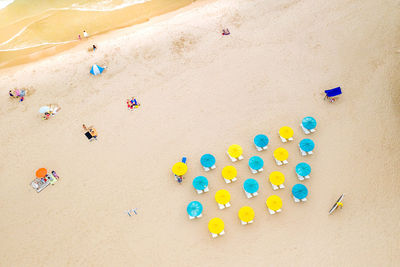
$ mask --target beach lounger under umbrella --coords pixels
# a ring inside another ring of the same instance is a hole
[[[223,178],[226,183],[230,183],[236,181],[237,179],[237,171],[235,167],[233,166],[226,166],[222,169],[221,173]]]
[[[224,221],[221,219],[217,217],[215,217],[210,220],[208,224],[208,228],[210,232],[211,233],[213,238],[223,235],[225,233],[224,230]]]
[[[250,179],[246,179],[243,185],[243,188],[245,193],[247,197],[247,198],[251,198],[258,195],[259,185],[259,184],[255,179],[249,178]]]
[[[188,169],[186,164],[182,162],[177,162],[179,163],[175,163],[172,168],[172,171],[175,176],[175,179],[178,181],[183,178],[183,175],[187,172],[187,168]]]
[[[251,207],[247,206],[244,206],[239,210],[238,215],[238,216],[240,220],[242,225],[246,225],[254,222],[255,213],[253,209]]]
[[[269,140],[267,136],[263,134],[259,134],[255,136],[253,141],[254,141],[255,146],[258,151],[261,151],[266,150],[269,143]]]
[[[258,156],[254,156],[250,158],[248,163],[249,165],[249,167],[252,173],[255,174],[263,171],[264,162],[262,158]]]
[[[280,188],[285,188],[284,184],[285,178],[284,174],[278,171],[275,171],[270,173],[269,180],[272,186],[273,190],[276,190]]]
[[[288,162],[287,160],[289,156],[289,152],[285,149],[280,147],[276,149],[275,149],[273,153],[274,158],[278,166],[281,166],[283,164],[287,164]]]
[[[208,185],[208,181],[206,177],[202,176],[196,176],[198,177],[194,178],[193,183],[192,181],[193,186],[197,192],[199,194],[210,191],[209,190]]]
[[[316,130],[316,126],[317,124],[316,120],[312,117],[308,117],[310,116],[303,118],[301,125],[300,125],[305,134],[309,134],[315,132]]]
[[[101,74],[104,70],[106,68],[103,68],[96,64],[95,64],[93,65],[92,66],[90,72],[91,74],[96,76],[97,75]]]
[[[295,202],[306,201],[307,201],[306,196],[307,198],[308,192],[308,190],[306,186],[302,184],[296,184],[292,187],[292,191],[293,197]]]
[[[203,167],[205,171],[209,171],[211,169],[215,169],[216,167],[215,165],[216,161],[215,157],[213,155],[209,154],[205,154],[201,157],[200,162]]]
[[[227,154],[229,158],[230,158],[232,162],[236,162],[238,160],[242,160],[243,158],[242,153],[243,155],[243,150],[241,146],[236,144],[232,144],[228,149]]]
[[[313,150],[315,147],[315,143],[310,139],[304,139],[300,141],[299,146],[300,151],[302,156],[310,155],[313,154]]]
[[[202,215],[203,207],[201,203],[197,201],[193,201],[189,203],[187,207],[187,212],[189,216],[190,219],[193,219],[202,217]]]
[[[282,204],[283,206],[282,200],[279,196],[275,195],[270,195],[272,196],[269,196],[266,202],[266,204],[270,214],[272,215],[276,213],[277,212],[281,212]]]
[[[310,177],[311,170],[311,166],[308,164],[304,162],[300,162],[302,163],[297,164],[295,168],[296,173],[299,180],[301,181],[305,179],[309,179]]]
[[[292,141],[293,139],[294,132],[293,129],[287,126],[283,126],[285,127],[281,127],[279,131],[279,135],[281,139],[282,142],[285,143],[288,141]]]
[[[215,199],[218,205],[219,209],[223,209],[231,206],[230,202],[231,196],[229,192],[229,191],[222,189],[220,190],[218,190],[215,195]]]

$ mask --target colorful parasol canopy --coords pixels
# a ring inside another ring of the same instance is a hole
[[[187,212],[191,217],[195,217],[199,216],[202,212],[203,211],[203,207],[201,203],[197,201],[193,201],[189,203],[187,207]]]
[[[278,171],[274,171],[273,173],[272,171],[269,177],[270,182],[273,184],[278,186],[284,183],[285,179],[285,178],[284,174]]]
[[[287,126],[283,126],[285,127],[281,127],[279,131],[279,135],[284,138],[287,139],[291,138],[292,136],[293,138],[294,131],[293,133],[293,129]]]
[[[228,149],[228,153],[231,157],[236,158],[237,158],[242,155],[243,151],[242,147],[236,144],[231,145]]]
[[[301,176],[306,176],[310,174],[311,172],[311,166],[308,164],[304,162],[300,162],[302,163],[297,164],[295,168],[297,174]]]
[[[215,195],[215,199],[217,203],[224,205],[228,203],[230,201],[231,197],[229,191],[222,189],[218,191],[217,191]]]
[[[175,163],[172,168],[172,171],[175,175],[179,176],[183,175],[187,172],[187,168],[188,169],[186,164],[182,162],[177,162],[179,163]]]
[[[254,156],[250,158],[248,163],[250,168],[254,170],[258,170],[262,168],[263,168],[264,164],[264,162],[262,158],[258,156]]]
[[[308,116],[308,117],[303,118],[302,123],[303,127],[309,130],[316,128],[317,124],[316,120],[312,117]]]
[[[276,149],[273,153],[274,156],[277,160],[282,161],[287,160],[289,155],[288,151],[285,149],[280,147]]]
[[[269,141],[268,137],[266,135],[262,134],[259,134],[254,137],[254,144],[258,147],[264,147],[268,145]]]
[[[201,157],[200,161],[202,165],[203,166],[209,168],[215,165],[216,160],[214,156],[210,154],[205,154]]]
[[[193,187],[197,190],[204,190],[208,185],[208,181],[206,177],[202,176],[196,176],[198,177],[194,178],[193,183],[192,181]]]
[[[279,196],[275,195],[271,195],[267,200],[266,203],[267,207],[272,210],[275,211],[279,210],[282,206],[283,205],[282,200]]]
[[[255,212],[254,211],[251,207],[245,206],[244,206],[239,210],[238,215],[238,216],[240,220],[245,222],[249,222],[253,220],[255,216]]]
[[[308,190],[306,186],[302,184],[295,184],[292,188],[292,193],[294,197],[298,199],[302,199],[306,198],[308,194]]]
[[[246,179],[243,185],[244,190],[248,193],[252,194],[258,191],[259,189],[259,184],[255,179],[249,178],[250,179]]]
[[[299,144],[300,147],[303,151],[308,152],[312,151],[315,147],[315,143],[310,139],[305,138],[307,139],[302,139]]]
[[[208,224],[208,228],[211,233],[217,234],[221,233],[224,229],[224,224],[223,220],[217,217],[215,217],[210,220]]]
[[[37,170],[36,173],[36,177],[38,178],[42,178],[46,176],[47,172],[48,171],[44,168],[41,168]]]
[[[230,180],[236,177],[237,175],[237,171],[235,167],[231,166],[226,166],[222,169],[222,173],[221,171],[223,178],[224,178],[228,180]]]

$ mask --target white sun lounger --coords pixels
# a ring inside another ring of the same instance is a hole
[[[236,162],[238,160],[235,158],[230,156],[228,152],[226,152],[228,156],[231,160],[232,162]]]
[[[252,173],[254,174],[258,173],[258,171],[253,169],[249,167]]]
[[[284,184],[280,184],[282,185],[278,185],[280,186],[278,187],[282,189],[285,188]]]
[[[225,207],[230,207],[231,206],[230,202],[229,202],[225,204]]]
[[[283,164],[288,164],[288,162],[289,161],[285,160],[281,162],[283,162]]]
[[[307,152],[306,152],[300,148],[300,147],[299,145],[299,149],[302,156],[306,156],[307,154]]]
[[[209,187],[208,186],[202,191],[207,192],[209,191]]]
[[[278,186],[271,183],[273,190],[277,190],[280,188]]]
[[[294,202],[298,203],[299,201],[300,203],[300,200],[293,196]]]
[[[271,215],[275,214],[275,211],[272,210],[268,208],[269,212]]]
[[[306,202],[307,200],[307,198],[303,198],[302,200],[301,198],[301,201]]]
[[[247,225],[247,222],[245,222],[241,220],[241,224],[243,225]]]
[[[274,157],[275,160],[277,165],[280,166],[283,164],[282,162],[278,160]]]
[[[301,124],[300,125],[300,126],[306,135],[310,134],[311,132],[307,129]]]
[[[218,237],[218,234],[211,233],[212,237],[214,238]]]
[[[224,181],[228,184],[232,182],[231,180],[227,179],[224,178]]]
[[[203,168],[206,172],[210,171],[210,168],[206,167],[203,166]]]
[[[281,141],[284,143],[288,142],[287,141],[287,139],[286,139],[281,136],[280,137]]]
[[[282,211],[283,210],[279,209],[276,211],[278,213]]]
[[[293,141],[294,140],[293,137],[288,138],[289,141]]]
[[[256,145],[255,146],[258,152],[259,151],[260,152],[264,150],[268,150],[267,149],[268,146],[262,147],[260,147]]]
[[[311,151],[307,152],[308,155],[312,155],[313,153],[313,151]]]
[[[219,210],[220,209],[225,209],[225,205],[218,203]]]

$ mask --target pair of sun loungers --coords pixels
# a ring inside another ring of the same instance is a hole
[[[247,198],[252,198],[258,195],[258,192],[250,193],[249,193],[245,191],[244,191]]]
[[[212,237],[215,238],[219,236],[221,236],[225,234],[224,230],[218,234],[211,233]]]
[[[219,209],[223,209],[227,208],[231,206],[230,202],[229,202],[225,204],[222,204],[218,203],[218,205]]]
[[[272,215],[276,213],[278,213],[282,211],[283,210],[279,209],[275,211],[268,208],[270,214]]]
[[[57,181],[59,177],[58,176],[55,171],[52,171],[52,172],[48,174],[43,178],[35,178],[31,183],[31,185],[36,191],[38,193],[40,192],[49,185],[51,184],[54,185]]]
[[[295,202],[297,203],[303,201],[303,202],[307,201],[307,198],[299,199],[293,196]]]

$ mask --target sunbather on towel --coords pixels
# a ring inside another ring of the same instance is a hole
[[[93,126],[87,127],[86,126],[84,123],[82,126],[85,132],[86,137],[87,137],[90,141],[92,137],[93,138],[96,139],[98,134],[97,133],[96,129]]]
[[[137,102],[136,98],[132,97],[131,99],[127,99],[127,104],[129,109],[132,110],[135,108],[137,108],[141,105]]]
[[[230,35],[229,29],[227,28],[222,30],[222,35]]]

